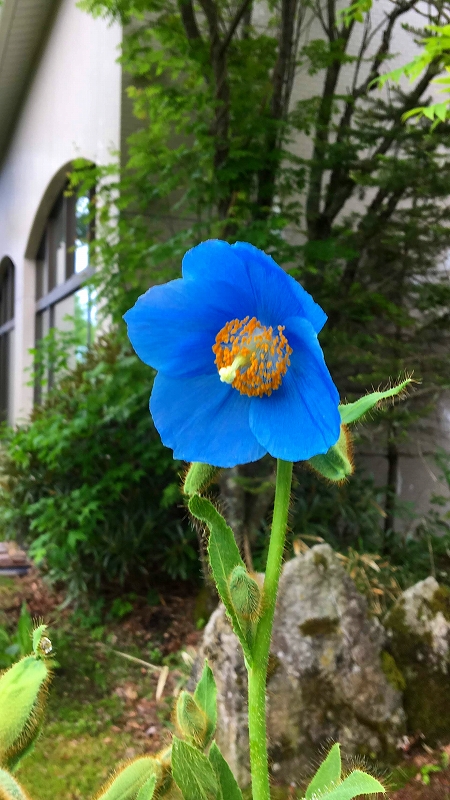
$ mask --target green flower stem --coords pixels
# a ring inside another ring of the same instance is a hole
[[[293,463],[278,460],[273,520],[265,576],[263,594],[264,609],[258,625],[253,651],[253,667],[248,669],[248,716],[253,800],[270,800],[266,726],[266,692],[267,672],[273,621],[284,547],[290,497]]]

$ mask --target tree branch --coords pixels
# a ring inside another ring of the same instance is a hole
[[[279,141],[279,124],[285,116],[288,108],[292,86],[291,74],[292,70],[292,63],[295,59],[296,53],[294,49],[295,43],[294,34],[298,9],[298,0],[282,0],[281,7],[280,34],[277,60],[274,67],[272,78],[272,92],[270,110],[271,125],[266,140],[266,152],[268,156],[268,165],[258,173],[257,205],[260,218],[266,217],[272,206],[275,187],[276,173],[279,161],[279,156],[277,152]]]
[[[414,89],[407,95],[401,107],[396,110],[394,117],[394,123],[385,135],[371,157],[354,165],[354,170],[367,174],[371,173],[378,165],[379,157],[386,154],[403,127],[402,117],[405,112],[417,106],[418,102],[432,80],[439,73],[439,67],[437,62],[430,65]],[[333,171],[328,186],[324,209],[321,216],[323,228],[329,228],[334,220],[350,197],[356,185],[356,181],[349,176],[348,165],[345,170],[339,168]]]
[[[343,57],[335,57],[326,69],[324,84],[315,127],[315,136],[309,184],[306,201],[306,219],[309,238],[313,240],[322,237],[323,233],[320,229],[321,218],[320,209],[323,176],[325,168],[324,163],[324,156],[329,143],[330,127],[335,99],[335,93],[343,62]],[[330,44],[336,40],[336,34],[335,17],[336,13],[335,0],[328,0],[328,6],[329,28],[333,18],[334,22],[329,37]],[[345,30],[341,37],[343,44],[342,55],[345,54],[354,24],[353,21]]]
[[[223,54],[227,49],[238,26],[252,2],[252,0],[243,0],[234,17],[227,32],[226,33],[221,45],[221,53]]]
[[[214,73],[215,89],[215,119],[212,134],[215,139],[214,167],[217,172],[226,161],[229,151],[230,96],[230,92],[226,54],[226,49],[223,49],[219,28],[219,12],[215,0],[200,0],[208,25],[210,37],[210,62]],[[229,197],[219,198],[218,208],[221,216],[225,218],[229,203]]]
[[[179,9],[188,40],[192,42],[201,38],[201,34],[196,21],[192,0],[178,0]]]

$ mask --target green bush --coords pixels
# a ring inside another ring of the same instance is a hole
[[[43,403],[35,407],[30,422],[15,429],[4,429],[1,459],[0,514],[1,535],[30,544],[30,554],[47,572],[52,581],[64,581],[70,597],[91,590],[142,585],[147,586],[155,574],[173,579],[189,579],[198,575],[196,538],[186,519],[179,490],[180,462],[173,461],[171,452],[162,446],[147,410],[152,378],[151,373],[115,335],[102,339],[68,370],[67,364],[54,388],[47,392]],[[51,341],[52,359],[55,347]]]

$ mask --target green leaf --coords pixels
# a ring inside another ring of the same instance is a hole
[[[222,800],[219,785],[213,768],[206,756],[193,746],[174,736],[172,748],[172,773],[175,781],[182,793],[184,800]]]
[[[11,774],[5,770],[0,768],[0,797],[4,800],[29,800],[29,796]]]
[[[137,795],[136,800],[152,800],[157,781],[156,775],[153,775],[148,779],[139,791]]]
[[[124,766],[113,780],[104,785],[96,797],[96,800],[139,800],[150,800],[153,795],[154,788],[160,774],[161,768],[156,759],[149,757],[141,757]],[[146,786],[149,793],[141,796],[141,792]],[[153,789],[151,789],[152,783],[153,780]]]
[[[229,589],[229,579],[235,567],[242,566],[245,570],[245,565],[241,557],[232,531],[223,518],[208,499],[195,495],[189,499],[189,509],[193,516],[205,523],[210,531],[208,550],[209,560],[218,592],[232,622],[233,628],[240,641],[248,664],[252,665],[252,654],[246,638],[246,632],[242,627],[231,600]]]
[[[332,790],[323,794],[317,794],[317,800],[352,800],[360,795],[382,793],[384,794],[386,790],[381,783],[370,775],[359,770],[355,770],[338,786]]]
[[[211,745],[209,755],[209,759],[212,765],[218,780],[224,800],[242,800],[242,793],[230,768],[219,749],[215,741]]]
[[[216,701],[217,691],[214,676],[206,660],[205,662],[201,677],[198,683],[193,696],[197,704],[205,714],[207,721],[207,725],[205,747],[210,742],[214,735],[217,722],[217,706]]]
[[[305,800],[312,800],[313,797],[320,795],[336,786],[341,781],[341,768],[340,745],[337,743],[333,745],[324,761],[322,762],[308,786],[305,795]]]
[[[367,395],[352,403],[344,404],[339,405],[339,409],[342,423],[349,424],[356,421],[382,401],[389,398],[397,396],[407,388],[412,382],[412,378],[408,378],[397,385],[387,390],[374,392]]]
[[[17,639],[20,649],[21,656],[25,656],[30,654],[32,650],[32,633],[33,627],[31,618],[25,601],[22,605],[21,611],[17,627]]]

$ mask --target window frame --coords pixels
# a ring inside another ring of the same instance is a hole
[[[15,264],[9,256],[4,256],[0,262],[0,386],[0,422],[10,422],[11,410],[9,402],[12,388],[11,373],[12,354],[11,349],[11,339],[10,335],[15,328]],[[2,294],[6,290],[6,301]]]
[[[61,301],[74,294],[84,285],[94,273],[93,265],[89,265],[79,272],[75,272],[76,210],[76,204],[79,197],[75,194],[66,195],[67,184],[58,195],[47,218],[41,238],[36,257],[36,282],[34,315],[35,323],[34,341],[36,348],[43,337],[43,321],[45,312],[49,311],[49,331],[55,328],[55,308]],[[57,275],[55,232],[55,224],[60,210],[62,210],[65,254],[65,281],[56,285]],[[42,399],[42,387],[37,376],[34,388],[34,403],[39,404]],[[47,269],[47,281],[52,287],[39,297],[40,287],[44,273],[44,269]],[[94,220],[90,220],[87,239],[88,247],[94,238],[95,226]],[[48,376],[48,387],[51,388],[53,381],[53,372],[50,368]],[[91,189],[87,195],[91,204],[95,190]],[[42,269],[42,277],[38,274]]]

